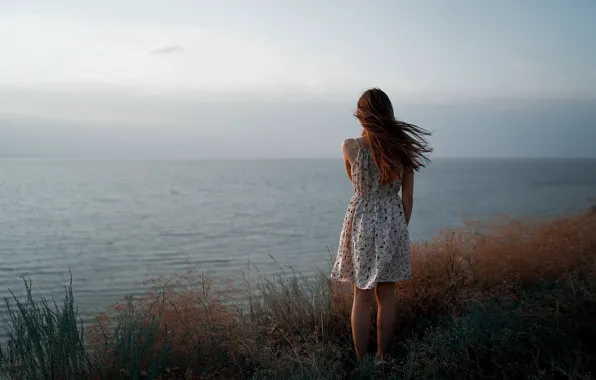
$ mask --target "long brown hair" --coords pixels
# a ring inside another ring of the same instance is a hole
[[[364,92],[360,98],[355,116],[363,126],[363,136],[368,136],[373,159],[381,174],[381,183],[385,184],[399,178],[404,171],[410,172],[417,171],[431,162],[427,155],[432,152],[425,137],[432,135],[429,131],[412,124],[400,121],[395,118],[393,107],[387,94],[378,88],[373,88]]]

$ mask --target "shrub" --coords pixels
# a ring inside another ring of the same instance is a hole
[[[331,281],[326,272],[307,279],[293,272],[246,282],[244,302],[237,303],[236,293],[222,291],[202,275],[184,276],[182,281],[158,283],[147,296],[139,299],[126,298],[98,316],[96,325],[83,328],[80,324],[71,289],[67,287],[63,305],[51,307],[45,300],[33,301],[29,282],[26,301],[7,300],[5,325],[10,337],[0,352],[0,372],[10,379],[96,378],[101,379],[184,378],[251,379],[364,379],[381,377],[391,379],[565,378],[586,379],[595,371],[596,355],[596,234],[596,213],[589,213],[549,221],[500,219],[493,223],[468,223],[464,229],[446,232],[431,241],[412,245],[413,279],[399,284],[396,290],[399,298],[397,335],[390,352],[393,360],[379,368],[369,358],[356,362],[352,347],[350,327],[351,290],[349,286]]]

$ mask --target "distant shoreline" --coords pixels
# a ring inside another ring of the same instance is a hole
[[[0,158],[80,158],[82,157],[78,155],[62,154],[0,154]]]

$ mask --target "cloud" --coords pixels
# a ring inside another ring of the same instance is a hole
[[[176,45],[165,45],[167,46],[163,46],[151,49],[150,52],[153,54],[173,54],[183,52],[185,49],[183,47]]]

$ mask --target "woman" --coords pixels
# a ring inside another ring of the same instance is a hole
[[[350,202],[345,218],[339,244],[338,254],[331,276],[335,280],[351,283],[355,286],[351,320],[353,338],[357,356],[361,357],[366,354],[371,326],[371,308],[375,295],[378,305],[377,328],[377,359],[382,361],[393,334],[397,308],[395,289],[396,282],[411,279],[410,246],[408,228],[413,206],[414,172],[430,162],[426,155],[432,151],[424,137],[431,134],[422,128],[396,120],[391,102],[387,95],[378,88],[366,90],[360,98],[355,115],[363,127],[362,137],[344,140],[342,148],[347,174],[353,184],[355,193]],[[399,193],[401,187],[401,199]]]

